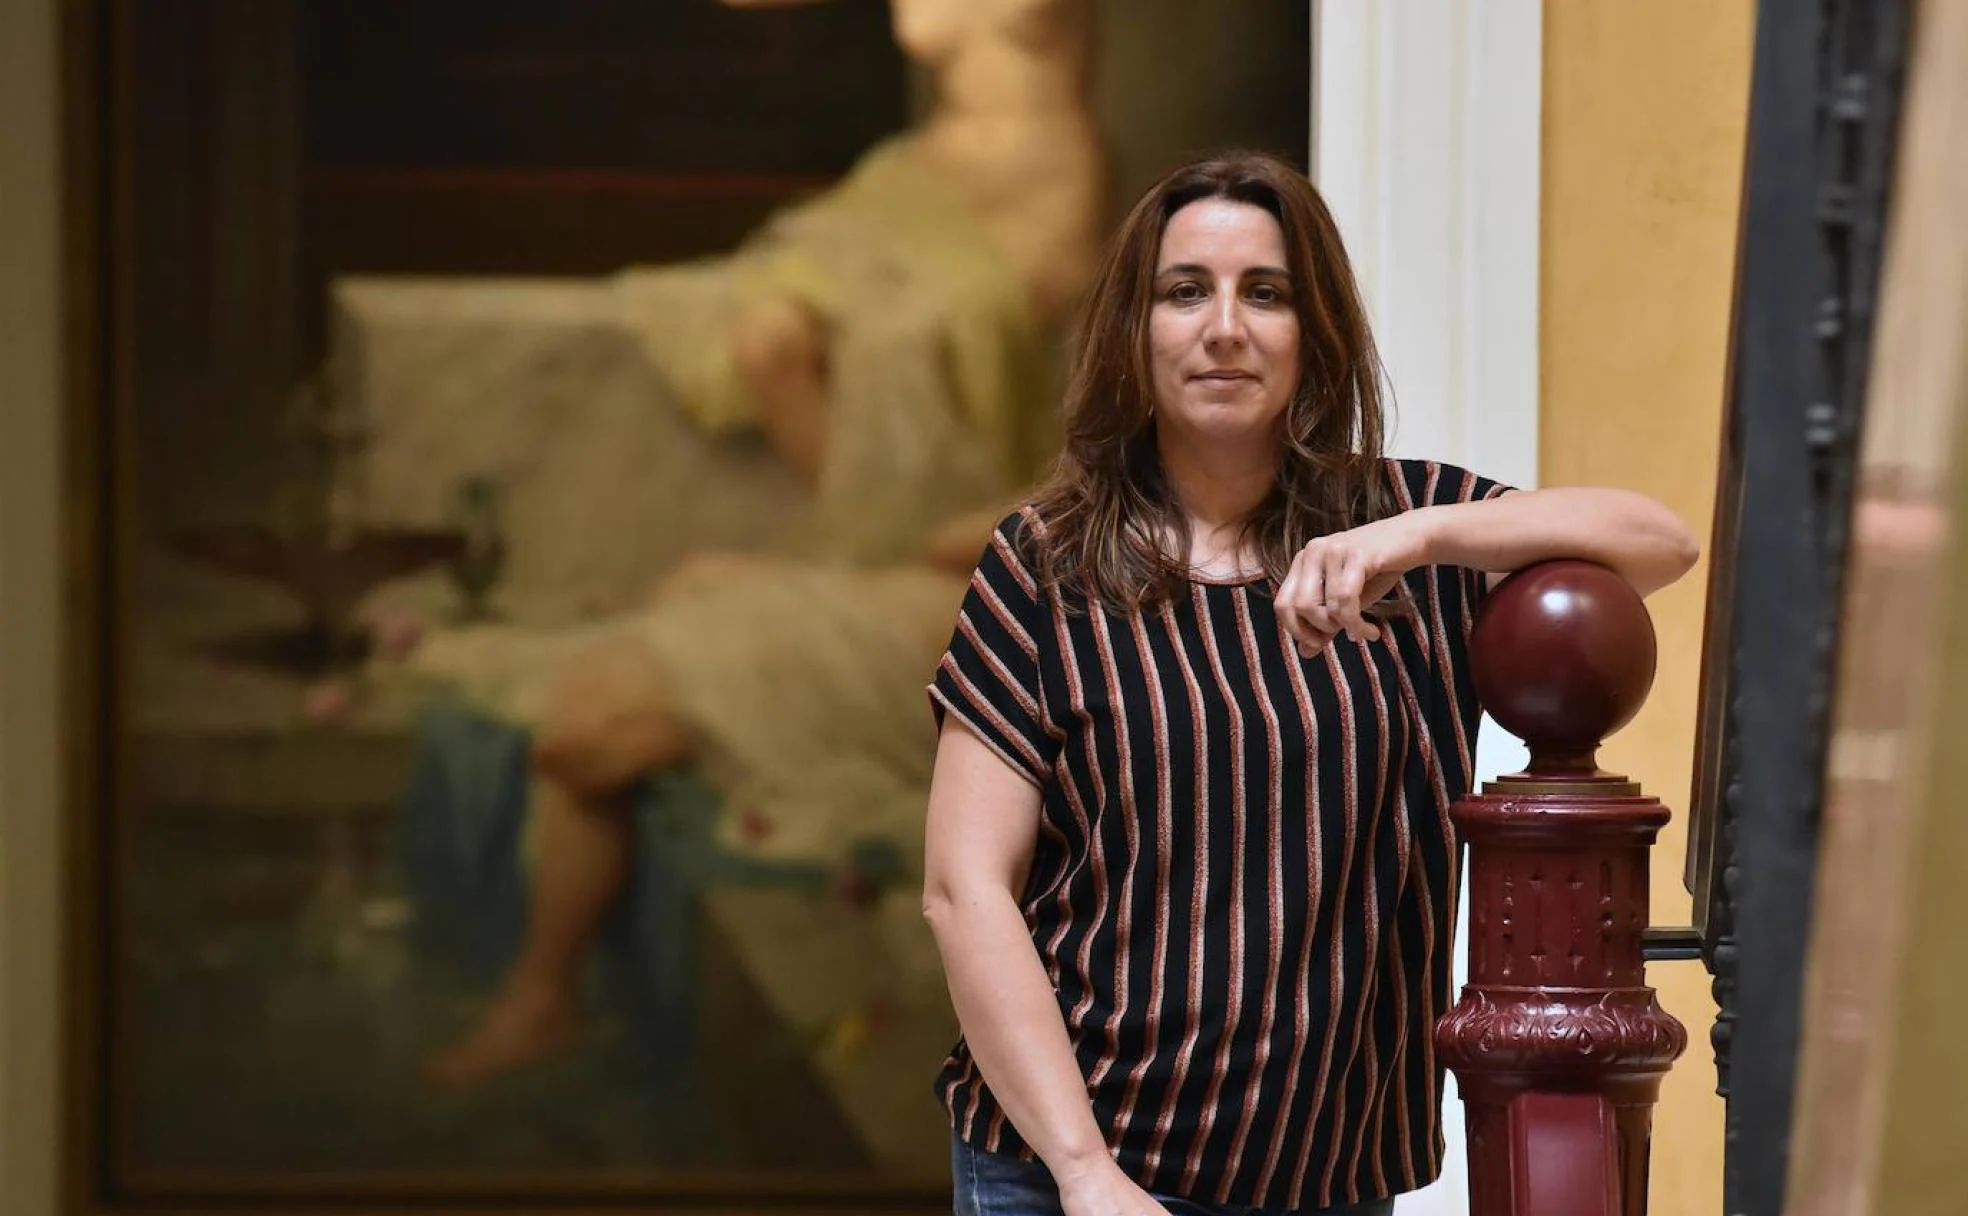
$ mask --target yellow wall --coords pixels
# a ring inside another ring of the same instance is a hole
[[[1752,0],[1548,0],[1545,10],[1541,335],[1541,484],[1618,484],[1653,494],[1675,508],[1705,539],[1712,506],[1753,30]],[[1653,917],[1656,924],[1687,924],[1689,900],[1680,880],[1691,773],[1706,561],[1692,576],[1649,601],[1660,641],[1660,671],[1649,704],[1635,723],[1608,744],[1601,763],[1632,774],[1678,812],[1654,854]],[[1690,1030],[1690,1048],[1666,1083],[1655,1121],[1651,1207],[1656,1213],[1711,1212],[1721,1210],[1722,1116],[1707,1035],[1714,1016],[1706,973],[1697,963],[1652,966],[1649,976],[1667,1006]]]

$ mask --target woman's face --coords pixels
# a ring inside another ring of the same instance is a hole
[[[1229,440],[1275,431],[1298,386],[1300,331],[1281,227],[1270,213],[1257,206],[1217,198],[1200,200],[1182,208],[1169,219],[1161,241],[1149,328],[1150,359],[1155,405],[1163,432]]]

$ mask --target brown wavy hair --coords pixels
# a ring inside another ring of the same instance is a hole
[[[1263,208],[1281,224],[1300,333],[1299,387],[1287,407],[1274,490],[1244,524],[1239,545],[1257,554],[1271,579],[1282,579],[1297,551],[1316,537],[1387,515],[1390,496],[1381,460],[1383,439],[1382,368],[1352,271],[1331,214],[1314,186],[1287,162],[1262,153],[1230,153],[1180,168],[1153,185],[1130,210],[1106,252],[1083,315],[1064,403],[1065,445],[1054,471],[1032,499],[1043,530],[1038,573],[1048,585],[1073,589],[1113,609],[1125,611],[1165,602],[1186,590],[1190,530],[1159,460],[1151,393],[1149,322],[1162,237],[1172,215],[1193,202],[1222,198]],[[1176,537],[1176,556],[1158,537]]]

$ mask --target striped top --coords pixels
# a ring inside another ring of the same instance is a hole
[[[1186,599],[1127,616],[1078,608],[1034,578],[1040,525],[1028,507],[1003,520],[974,573],[950,647],[929,690],[938,719],[951,712],[1043,793],[1038,840],[1021,908],[1057,997],[1095,1113],[1123,1170],[1149,1190],[1205,1202],[1290,1210],[1380,1199],[1427,1184],[1440,1171],[1440,1070],[1433,1055],[1432,1021],[1448,1007],[1458,858],[1447,809],[1469,787],[1479,710],[1464,654],[1486,581],[1474,570],[1436,566],[1410,571],[1401,592],[1416,608],[1369,644],[1338,637],[1316,659],[1302,660],[1275,623],[1270,580],[1192,580]],[[1032,1158],[960,1041],[937,1080],[956,1134],[975,1148]],[[1388,460],[1398,509],[1492,498],[1507,487],[1445,464]]]

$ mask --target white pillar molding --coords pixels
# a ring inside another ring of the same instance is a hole
[[[1394,409],[1389,454],[1434,457],[1528,489],[1538,475],[1539,301],[1542,0],[1314,0],[1312,176],[1334,212],[1362,288],[1390,381]],[[1401,1216],[1451,1216],[1468,1212],[1463,1113],[1451,1077],[1443,1112],[1447,1146],[1441,1182],[1400,1200]],[[1477,755],[1478,779],[1521,767],[1528,757],[1520,743],[1486,720]],[[1466,930],[1460,930],[1455,948],[1457,983],[1465,974]]]
[[[1537,468],[1539,193],[1542,10],[1540,0],[1316,0],[1314,30],[1313,176],[1335,214],[1367,299],[1398,404],[1393,452],[1451,460],[1520,486],[1534,485]]]

